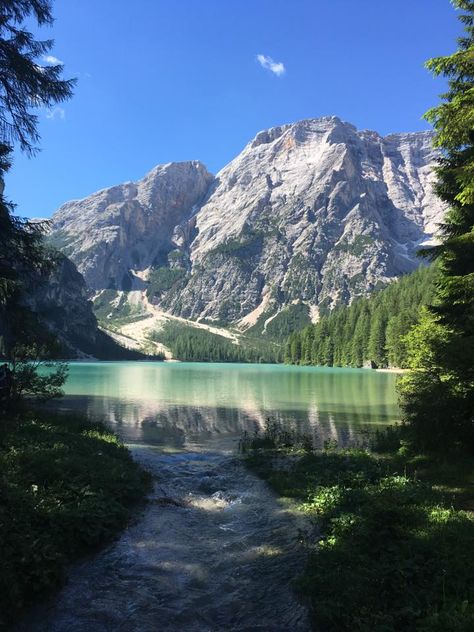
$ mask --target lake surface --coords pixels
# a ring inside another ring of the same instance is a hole
[[[91,417],[107,421],[127,442],[175,447],[193,446],[230,448],[245,430],[251,432],[263,428],[267,418],[277,419],[286,424],[298,426],[300,430],[311,434],[317,446],[329,438],[345,444],[355,440],[373,427],[391,424],[399,419],[395,387],[396,375],[368,370],[240,364],[117,362],[71,363],[65,390],[67,396],[59,403],[60,407],[75,408],[86,412]]]
[[[60,408],[76,409],[109,423],[129,445],[135,458],[152,473],[155,481],[147,506],[116,542],[92,558],[72,567],[67,585],[56,597],[39,607],[16,628],[17,632],[220,632],[224,630],[239,632],[309,632],[310,626],[306,608],[294,595],[290,586],[304,564],[308,551],[307,544],[318,540],[317,527],[288,505],[280,502],[266,485],[245,468],[235,450],[242,432],[263,428],[268,416],[311,433],[317,445],[329,437],[343,444],[359,439],[368,430],[394,422],[398,417],[393,375],[360,370],[306,368],[279,366],[133,362],[129,363],[71,363],[65,398],[57,404]]]

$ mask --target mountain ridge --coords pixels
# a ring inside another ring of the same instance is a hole
[[[65,203],[53,216],[52,240],[74,261],[92,293],[107,290],[126,292],[148,294],[149,301],[161,310],[191,320],[207,320],[245,328],[273,318],[282,309],[303,302],[314,319],[319,312],[366,294],[420,265],[415,253],[420,245],[434,243],[445,208],[431,189],[432,171],[439,153],[433,148],[431,131],[394,133],[383,136],[371,130],[361,130],[335,116],[308,119],[260,131],[234,159],[213,176],[199,160],[157,165],[140,180],[104,189],[84,199]]]

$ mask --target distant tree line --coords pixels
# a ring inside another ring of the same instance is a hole
[[[395,366],[405,368],[407,361],[407,351],[404,337],[417,321],[421,307],[430,303],[434,295],[435,267],[420,267],[420,269],[368,297],[357,300],[350,306],[342,306],[322,317],[320,321],[290,335],[286,344],[284,357],[286,363],[308,365],[361,367],[368,362],[373,362],[379,367]]]
[[[282,346],[273,342],[260,341],[243,337],[239,338],[239,344],[235,344],[229,339],[206,330],[176,323],[167,323],[163,329],[153,334],[152,339],[163,344],[171,350],[173,357],[182,361],[207,362],[231,362],[254,363],[277,363],[283,361]]]

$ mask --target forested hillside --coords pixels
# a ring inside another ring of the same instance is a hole
[[[282,345],[276,342],[261,340],[255,338],[242,336],[239,340],[239,344],[235,344],[229,339],[208,331],[183,324],[173,323],[167,323],[162,330],[153,333],[152,339],[163,344],[171,350],[173,357],[181,361],[198,362],[279,363],[283,361]]]
[[[291,335],[288,340],[285,351],[285,361],[294,364],[361,367],[366,362],[373,361],[379,367],[404,367],[406,363],[406,350],[403,337],[417,320],[420,307],[430,303],[434,294],[435,266],[423,267],[367,298],[360,299],[349,306],[343,306],[322,317],[319,322]]]

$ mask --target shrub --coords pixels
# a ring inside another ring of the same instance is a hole
[[[110,539],[126,524],[132,505],[143,498],[149,484],[149,477],[132,459],[127,449],[102,424],[92,423],[80,417],[28,412],[16,418],[3,420],[0,430],[0,546],[2,561],[0,568],[0,627],[13,619],[15,614],[40,594],[57,586],[62,581],[67,563],[89,549]]]

